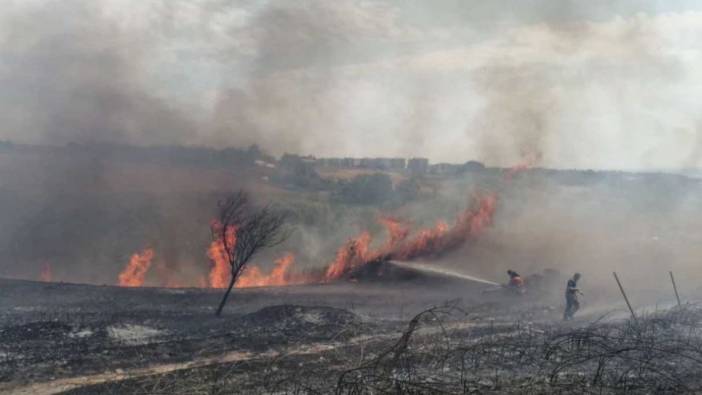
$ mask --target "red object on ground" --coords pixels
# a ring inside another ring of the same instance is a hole
[[[520,288],[524,286],[524,282],[522,278],[519,276],[515,276],[511,278],[509,284],[511,287]]]

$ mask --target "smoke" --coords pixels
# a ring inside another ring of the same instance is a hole
[[[257,143],[276,153],[288,152],[344,155],[362,130],[353,133],[351,129],[358,126],[358,120],[352,119],[362,110],[366,116],[375,119],[370,108],[365,109],[363,101],[369,99],[375,103],[375,82],[366,82],[364,76],[349,76],[345,70],[350,65],[376,58],[383,47],[389,44],[391,39],[403,33],[396,30],[395,19],[388,7],[380,5],[362,5],[349,1],[331,2],[317,1],[303,1],[292,3],[273,3],[254,16],[248,26],[254,52],[243,81],[233,86],[221,86],[215,108],[212,127],[219,141],[243,144]]]
[[[471,135],[478,130],[481,159],[489,163],[507,163],[514,162],[516,157],[518,162],[528,161],[532,165],[536,165],[548,148],[549,139],[557,127],[554,123],[560,109],[558,99],[553,91],[553,82],[548,71],[533,67],[493,66],[476,71],[477,77],[477,85],[484,94],[486,105],[478,117],[476,127],[470,128],[467,134]]]
[[[508,48],[498,56],[492,56],[474,72],[477,91],[484,104],[466,133],[480,136],[482,150],[488,161],[504,163],[507,158],[518,161],[522,158],[543,158],[542,165],[551,167],[610,168],[644,169],[682,166],[675,152],[686,150],[694,118],[688,98],[680,95],[688,82],[699,78],[698,74],[671,44],[680,45],[678,41],[671,41],[671,23],[681,23],[681,31],[690,15],[668,15],[656,17],[637,15],[629,18],[617,18],[604,22],[588,22],[554,25],[547,24],[518,28],[489,46]]]
[[[698,166],[701,136],[697,88],[702,86],[702,54],[698,43],[702,28],[702,13],[687,2],[621,1],[442,1],[433,2],[304,0],[296,2],[185,0],[20,0],[4,2],[0,14],[0,138],[33,143],[108,142],[150,145],[260,146],[271,153],[293,152],[321,156],[425,156],[436,162],[463,162],[474,159],[501,167],[524,162],[547,167],[650,169]],[[206,226],[211,194],[241,181],[242,175],[203,174],[172,168],[118,166],[95,153],[64,161],[47,156],[36,162],[3,167],[1,199],[12,204],[0,205],[5,217],[14,217],[2,234],[21,250],[17,266],[30,258],[40,265],[47,256],[62,256],[94,274],[89,280],[104,281],[102,270],[93,261],[126,262],[131,253],[150,246],[157,250],[154,265],[173,262],[203,265],[207,234],[192,242],[192,235]],[[630,195],[611,206],[619,222],[603,221],[597,207],[586,206],[573,213],[580,202],[618,195],[610,190],[575,197],[532,179],[538,189],[485,239],[496,244],[512,239],[510,265],[531,253],[553,265],[572,260],[574,269],[590,260],[626,260],[627,250],[604,256],[588,255],[639,211],[626,210]],[[357,213],[339,214],[330,209],[321,229],[313,209],[306,230],[295,241],[312,249],[300,261],[329,258],[329,251],[368,224],[354,222]],[[450,188],[450,197],[437,203],[420,202],[406,210],[409,218],[430,221],[449,217],[465,201],[467,186]],[[698,200],[675,197],[680,210],[663,210],[679,219],[693,214]],[[665,188],[654,181],[634,191],[659,198]],[[658,233],[641,231],[642,235],[622,241],[621,246],[650,242]],[[477,247],[471,259],[500,260]],[[515,196],[503,202],[507,210],[523,200]],[[85,245],[97,246],[95,256],[78,249]],[[34,190],[33,201],[23,198],[28,189]],[[501,226],[510,226],[514,233],[501,234]],[[57,242],[63,239],[75,240],[73,246]],[[58,279],[66,269],[56,265]],[[551,200],[558,207],[543,208]],[[641,211],[652,212],[642,202]]]
[[[263,145],[278,153],[288,150],[326,155],[420,155],[443,161],[482,160],[490,164],[506,166],[526,160],[545,166],[599,168],[655,168],[680,166],[679,150],[688,151],[696,114],[686,89],[699,81],[699,54],[686,38],[698,30],[699,13],[637,14],[634,6],[623,16],[604,13],[604,7],[547,6],[541,19],[519,8],[507,17],[477,7],[484,14],[494,16],[504,29],[489,28],[478,32],[477,17],[465,17],[476,24],[463,28],[433,25],[425,21],[442,12],[429,12],[425,18],[413,19],[398,6],[381,30],[371,31],[382,44],[359,47],[368,31],[361,28],[357,11],[327,17],[326,6],[307,1],[302,7],[268,9],[258,21],[276,20],[276,24],[256,23],[264,31],[254,43],[258,54],[254,62],[257,71],[244,89],[231,89],[216,109],[218,114],[227,114],[226,130],[246,129],[248,139],[263,139]],[[465,11],[475,4],[464,5],[450,4],[446,7]],[[281,29],[290,34],[281,38]],[[365,144],[370,138],[378,144]]]
[[[27,2],[12,1],[1,10],[0,48],[3,52],[0,77],[4,89],[0,94],[0,138],[34,142],[106,141],[139,144],[194,144],[212,146],[245,146],[255,143],[277,155],[287,151],[328,156],[427,156],[436,161],[481,160],[494,165],[509,166],[526,158],[540,158],[542,165],[555,167],[666,168],[682,166],[680,151],[694,155],[690,148],[697,139],[696,106],[689,87],[701,83],[702,58],[696,44],[702,15],[685,2],[593,2],[527,1],[516,5],[506,2],[444,1],[430,7],[420,2],[303,1],[299,2],[145,1],[135,5],[128,1],[46,0]]]
[[[147,34],[119,24],[106,15],[100,3],[75,0],[30,3],[26,6],[16,2],[3,12],[1,41],[3,60],[0,76],[3,92],[0,96],[0,117],[5,137],[23,141],[58,143],[95,141],[146,144],[152,143],[180,141],[197,130],[190,119],[172,104],[154,94],[146,80],[150,77],[145,67],[148,57],[154,53],[154,39]]]

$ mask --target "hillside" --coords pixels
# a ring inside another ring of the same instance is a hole
[[[457,252],[441,257],[442,264],[483,276],[501,278],[503,271],[510,267],[533,273],[549,267],[563,271],[588,270],[597,278],[606,278],[611,267],[637,274],[645,267],[662,272],[695,268],[702,237],[694,220],[700,207],[700,182],[696,179],[661,173],[638,174],[634,173],[530,169],[507,178],[505,169],[474,169],[451,175],[428,174],[421,176],[396,171],[331,169],[327,167],[308,166],[302,172],[259,153],[257,157],[239,160],[218,157],[216,151],[196,151],[200,157],[185,149],[132,149],[124,146],[107,152],[90,147],[17,147],[0,151],[0,199],[4,221],[0,226],[0,275],[38,280],[44,267],[50,264],[52,280],[114,285],[118,274],[133,254],[149,247],[155,251],[154,269],[146,279],[146,284],[195,286],[211,267],[206,251],[210,242],[209,227],[218,198],[240,186],[249,189],[259,201],[273,202],[291,213],[292,236],[285,244],[255,259],[265,271],[283,254],[293,253],[298,270],[323,268],[348,239],[368,230],[378,244],[387,237],[378,217],[397,217],[409,222],[414,229],[433,227],[440,219],[450,223],[468,205],[475,193],[496,193],[498,205],[494,220],[484,234]],[[350,176],[387,173],[392,185],[360,183]],[[412,196],[401,195],[397,184],[410,179],[417,188]],[[321,178],[320,184],[294,183],[291,173],[309,179]],[[344,192],[354,197],[374,196],[369,202],[347,201]],[[643,287],[653,285],[650,279],[635,279]],[[377,188],[368,195],[357,195],[368,188]],[[698,275],[690,272],[690,283]]]

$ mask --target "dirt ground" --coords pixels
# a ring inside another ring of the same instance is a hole
[[[345,283],[309,286],[243,289],[235,291],[223,317],[217,318],[212,314],[222,292],[216,290],[145,288],[129,288],[8,280],[0,280],[0,392],[24,394],[161,393],[324,393],[337,390],[343,393],[372,393],[375,384],[354,382],[350,388],[343,383],[349,371],[363,372],[400,361],[399,356],[390,362],[383,360],[389,355],[405,355],[394,349],[416,320],[410,350],[438,347],[444,342],[465,344],[508,333],[530,336],[584,327],[601,317],[604,311],[596,308],[586,309],[576,322],[561,323],[561,300],[558,293],[520,296],[497,292],[484,292],[489,286],[479,283],[430,281],[402,283]],[[448,392],[499,390],[499,384],[477,380],[479,387],[452,388]],[[420,357],[422,369],[412,368],[413,375],[423,371],[445,371]],[[441,306],[440,310],[412,319],[432,306]],[[435,388],[428,386],[419,388],[418,393],[433,393]],[[620,309],[607,318],[614,320],[622,316]],[[397,375],[398,367],[393,367],[389,377]],[[426,355],[439,355],[438,349]]]

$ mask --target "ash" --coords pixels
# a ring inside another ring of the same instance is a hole
[[[560,322],[561,309],[556,300],[542,296],[521,298],[496,294],[484,295],[478,286],[442,287],[432,282],[408,285],[348,283],[313,286],[249,289],[235,293],[231,307],[218,319],[212,312],[221,293],[209,290],[142,288],[137,289],[0,280],[2,322],[0,329],[0,392],[43,394],[61,393],[80,394],[195,394],[274,393],[289,394],[468,393],[694,393],[702,391],[702,381],[697,373],[702,369],[702,309],[693,304],[663,309],[632,319],[613,314],[586,314],[568,323]],[[449,296],[460,297],[448,303]]]

